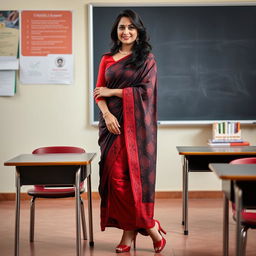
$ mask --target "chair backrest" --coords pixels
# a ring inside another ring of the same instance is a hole
[[[51,146],[47,147],[41,147],[36,149],[31,153],[34,154],[50,154],[67,153],[85,153],[86,151],[82,148],[78,147],[66,146]]]
[[[47,147],[41,147],[36,149],[31,153],[34,154],[46,154],[71,153],[85,153],[86,151],[82,148],[78,147],[66,146],[51,146]],[[34,185],[35,189],[42,191],[46,188],[45,187],[44,185]],[[80,185],[81,187],[83,186],[83,182],[82,181]],[[56,192],[55,189],[54,192]],[[49,187],[51,187],[50,185]],[[47,191],[49,191],[48,189]]]
[[[250,157],[248,158],[244,158],[236,159],[231,161],[230,164],[256,164],[256,157]]]
[[[256,213],[254,212],[248,212],[248,209],[243,209],[241,213],[242,215],[242,221],[243,225],[248,225],[251,227],[255,228],[256,226]],[[244,158],[236,159],[231,161],[230,164],[256,164],[256,157],[250,157],[248,158]],[[233,217],[235,220],[236,216],[236,208],[235,203],[232,203],[232,209]],[[252,198],[255,198],[253,197],[254,193],[252,193]],[[248,184],[247,185],[248,187]],[[248,200],[248,197],[247,198]]]

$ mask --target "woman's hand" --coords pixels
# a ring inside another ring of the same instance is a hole
[[[110,89],[106,87],[96,87],[94,90],[94,98],[97,99],[101,97],[109,97],[113,96],[113,89]]]
[[[114,115],[108,111],[109,112],[104,113],[103,116],[104,119],[106,124],[107,128],[109,131],[110,132],[117,135],[120,134],[121,134],[119,122],[118,121]]]
[[[121,98],[123,97],[122,93],[123,89],[110,89],[106,87],[96,87],[94,90],[94,98],[96,99],[102,97],[110,97],[115,96]]]

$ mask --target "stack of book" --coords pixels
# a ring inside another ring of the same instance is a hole
[[[212,139],[209,140],[208,145],[213,146],[246,146],[250,145],[249,142],[245,141],[241,138],[241,134],[240,123],[238,122],[231,122],[227,121],[225,122],[216,122],[213,124],[212,131]]]

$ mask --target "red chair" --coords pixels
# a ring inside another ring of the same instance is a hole
[[[66,187],[60,186],[56,187],[40,185],[35,185],[34,188],[27,191],[28,195],[32,196],[30,210],[30,242],[34,242],[34,234],[35,212],[35,202],[36,198],[60,198],[75,197],[75,187]],[[31,154],[49,154],[70,153],[85,153],[85,150],[83,148],[67,146],[53,146],[49,147],[43,147],[35,149]],[[80,195],[81,209],[81,214],[83,234],[84,240],[87,240],[86,224],[85,220],[84,203]],[[85,191],[83,182],[81,182],[80,187],[80,194]]]
[[[242,209],[241,216],[241,220],[242,228],[240,236],[240,241],[242,241],[242,249],[243,255],[246,255],[246,246],[247,236],[247,232],[249,228],[255,229],[256,227],[256,213],[255,209],[249,209],[245,208],[247,209]],[[256,164],[256,157],[251,157],[249,158],[244,158],[236,159],[230,162],[230,164]],[[235,203],[232,203],[232,209],[233,219],[236,220],[236,208]]]

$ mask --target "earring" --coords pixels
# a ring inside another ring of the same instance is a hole
[[[117,45],[119,46],[121,42],[119,41],[121,40],[117,40]]]
[[[136,43],[139,44],[139,38],[137,36],[136,41]]]

